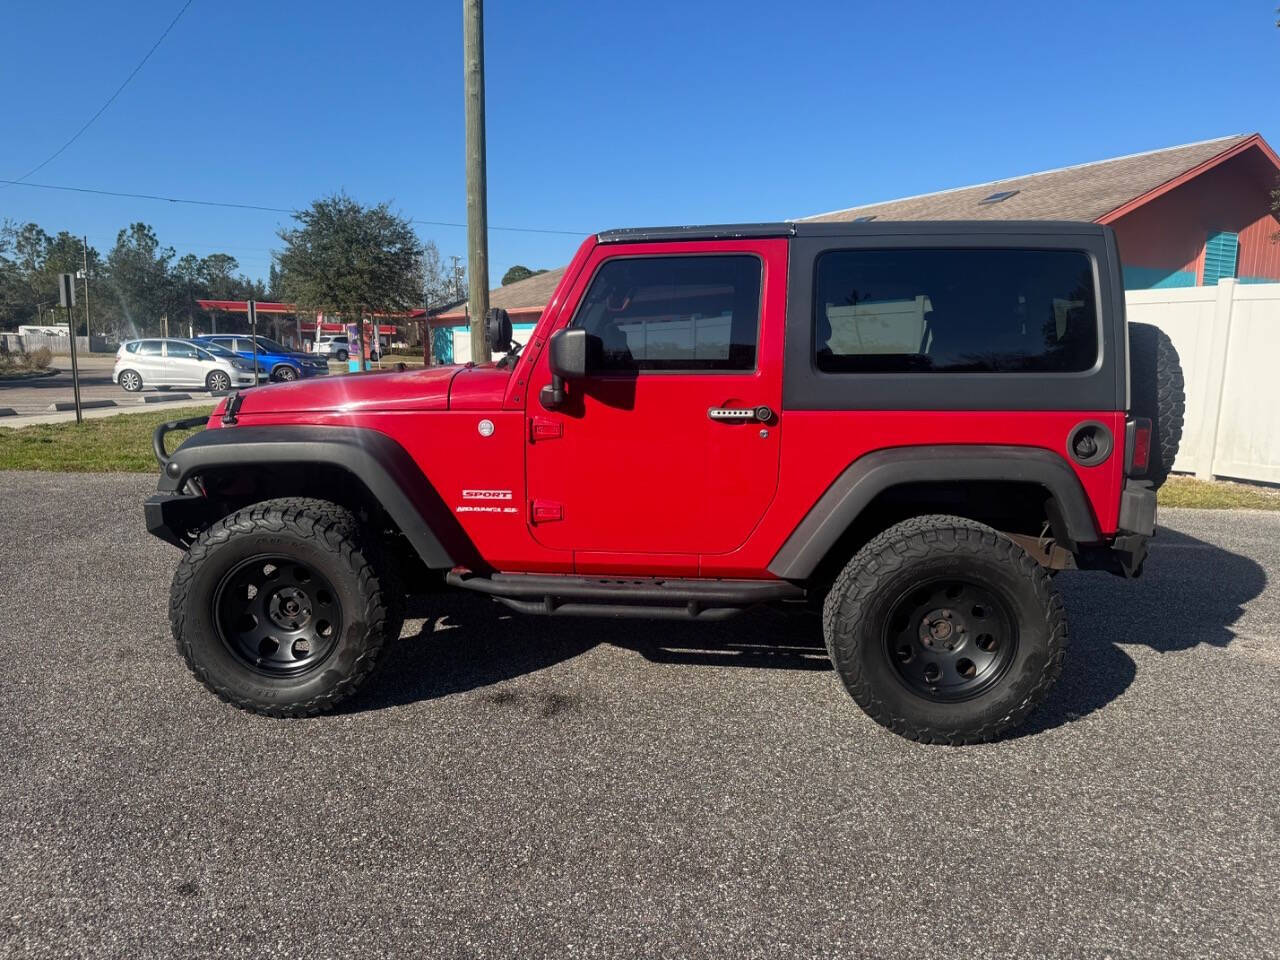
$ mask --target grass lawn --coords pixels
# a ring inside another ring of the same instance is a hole
[[[1179,476],[1169,478],[1157,493],[1159,506],[1217,509],[1229,509],[1240,508],[1270,510],[1280,510],[1280,489],[1269,487],[1225,481],[1208,481]]]
[[[15,429],[0,429],[0,469],[34,470],[62,472],[156,472],[159,468],[151,448],[152,435],[157,426],[167,421],[209,415],[211,407],[184,407],[143,414],[132,414],[90,419],[78,425],[73,422],[36,425]],[[171,451],[184,439],[196,431],[180,431],[166,436],[166,448]]]

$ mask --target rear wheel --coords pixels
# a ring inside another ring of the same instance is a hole
[[[364,548],[351,512],[326,501],[297,498],[268,501],[250,506],[218,522],[194,541],[175,573],[170,602],[171,625],[179,652],[197,678],[216,695],[242,709],[277,717],[301,717],[328,710],[355,692],[372,668],[385,641],[389,601],[372,551]]]
[[[128,392],[139,392],[143,386],[143,382],[140,374],[133,370],[123,370],[118,377],[118,382],[121,388]]]
[[[282,364],[273,371],[273,378],[281,382],[290,382],[298,379],[298,371],[294,368],[286,364]]]
[[[824,633],[832,661],[848,692],[871,718],[907,738],[932,743],[966,744],[990,740],[1022,721],[1047,694],[1060,672],[1068,638],[1063,604],[1046,571],[1014,543],[988,526],[958,517],[926,515],[895,525],[871,541],[851,560],[833,586],[824,605]]]
[[[231,386],[231,381],[229,375],[222,371],[214,371],[209,373],[206,379],[206,386],[209,392],[225,392],[229,390]]]
[[[336,354],[336,357],[339,362],[346,362],[349,356],[348,351],[339,349]]]

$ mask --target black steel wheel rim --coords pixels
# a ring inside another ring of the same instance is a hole
[[[334,652],[344,624],[341,605],[330,581],[310,565],[282,555],[259,555],[240,562],[222,577],[214,596],[215,621],[221,641],[236,658],[256,671],[271,676],[293,676],[313,670]]]
[[[944,578],[911,588],[895,600],[885,624],[884,651],[897,675],[910,691],[932,701],[951,702],[970,699],[985,692],[1002,678],[1015,657],[1018,643],[1017,622],[1006,601],[994,587],[966,578]]]

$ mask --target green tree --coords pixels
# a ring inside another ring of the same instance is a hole
[[[12,330],[20,323],[25,322],[31,308],[29,299],[24,296],[24,285],[21,271],[15,259],[15,243],[18,226],[12,221],[6,219],[0,226],[0,329]]]
[[[505,272],[501,280],[501,285],[504,286],[547,272],[545,269],[534,270],[522,265],[514,265]]]
[[[144,223],[135,221],[129,228],[119,231],[116,242],[105,262],[106,280],[116,312],[112,318],[117,335],[122,338],[141,335],[162,333],[166,319],[183,317],[190,297],[173,275],[171,267],[175,254],[174,248],[161,246],[152,228]],[[174,329],[171,333],[176,335],[181,331]]]
[[[23,323],[40,322],[42,317],[48,322],[65,322],[65,316],[57,306],[60,300],[59,275],[63,273],[78,273],[83,267],[85,252],[81,238],[63,230],[53,237],[36,223],[16,224],[10,221],[0,227],[0,326],[11,328]],[[98,253],[90,247],[88,252],[91,277],[98,265]],[[83,329],[83,310],[81,306],[73,316],[79,330]]]
[[[408,220],[392,212],[386,203],[367,208],[342,193],[315,201],[309,208],[295,213],[296,227],[279,231],[285,248],[276,255],[282,291],[305,315],[318,311],[340,315],[349,322],[360,322],[367,313],[392,313],[410,310],[418,305],[423,292],[422,261],[424,249]]]

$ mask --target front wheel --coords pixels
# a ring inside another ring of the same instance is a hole
[[[336,354],[336,359],[340,362],[344,363],[348,361],[349,355],[346,350],[339,350]]]
[[[372,560],[376,547],[366,550],[357,534],[357,521],[349,511],[322,500],[295,498],[260,502],[221,520],[199,536],[186,553],[174,577],[170,601],[171,626],[179,652],[197,678],[216,695],[239,708],[275,717],[307,717],[329,709],[353,694],[371,670],[384,643],[389,607],[396,609]]]
[[[229,375],[222,371],[213,371],[207,376],[206,385],[208,391],[212,393],[225,392],[229,390],[231,386],[231,381]]]
[[[908,738],[929,743],[967,744],[991,740],[1021,722],[1045,697],[1060,673],[1068,639],[1064,606],[1046,571],[1020,547],[988,526],[953,516],[925,516],[898,523],[868,543],[846,566],[829,593],[824,606],[824,632],[831,659],[849,694],[873,720]]]

